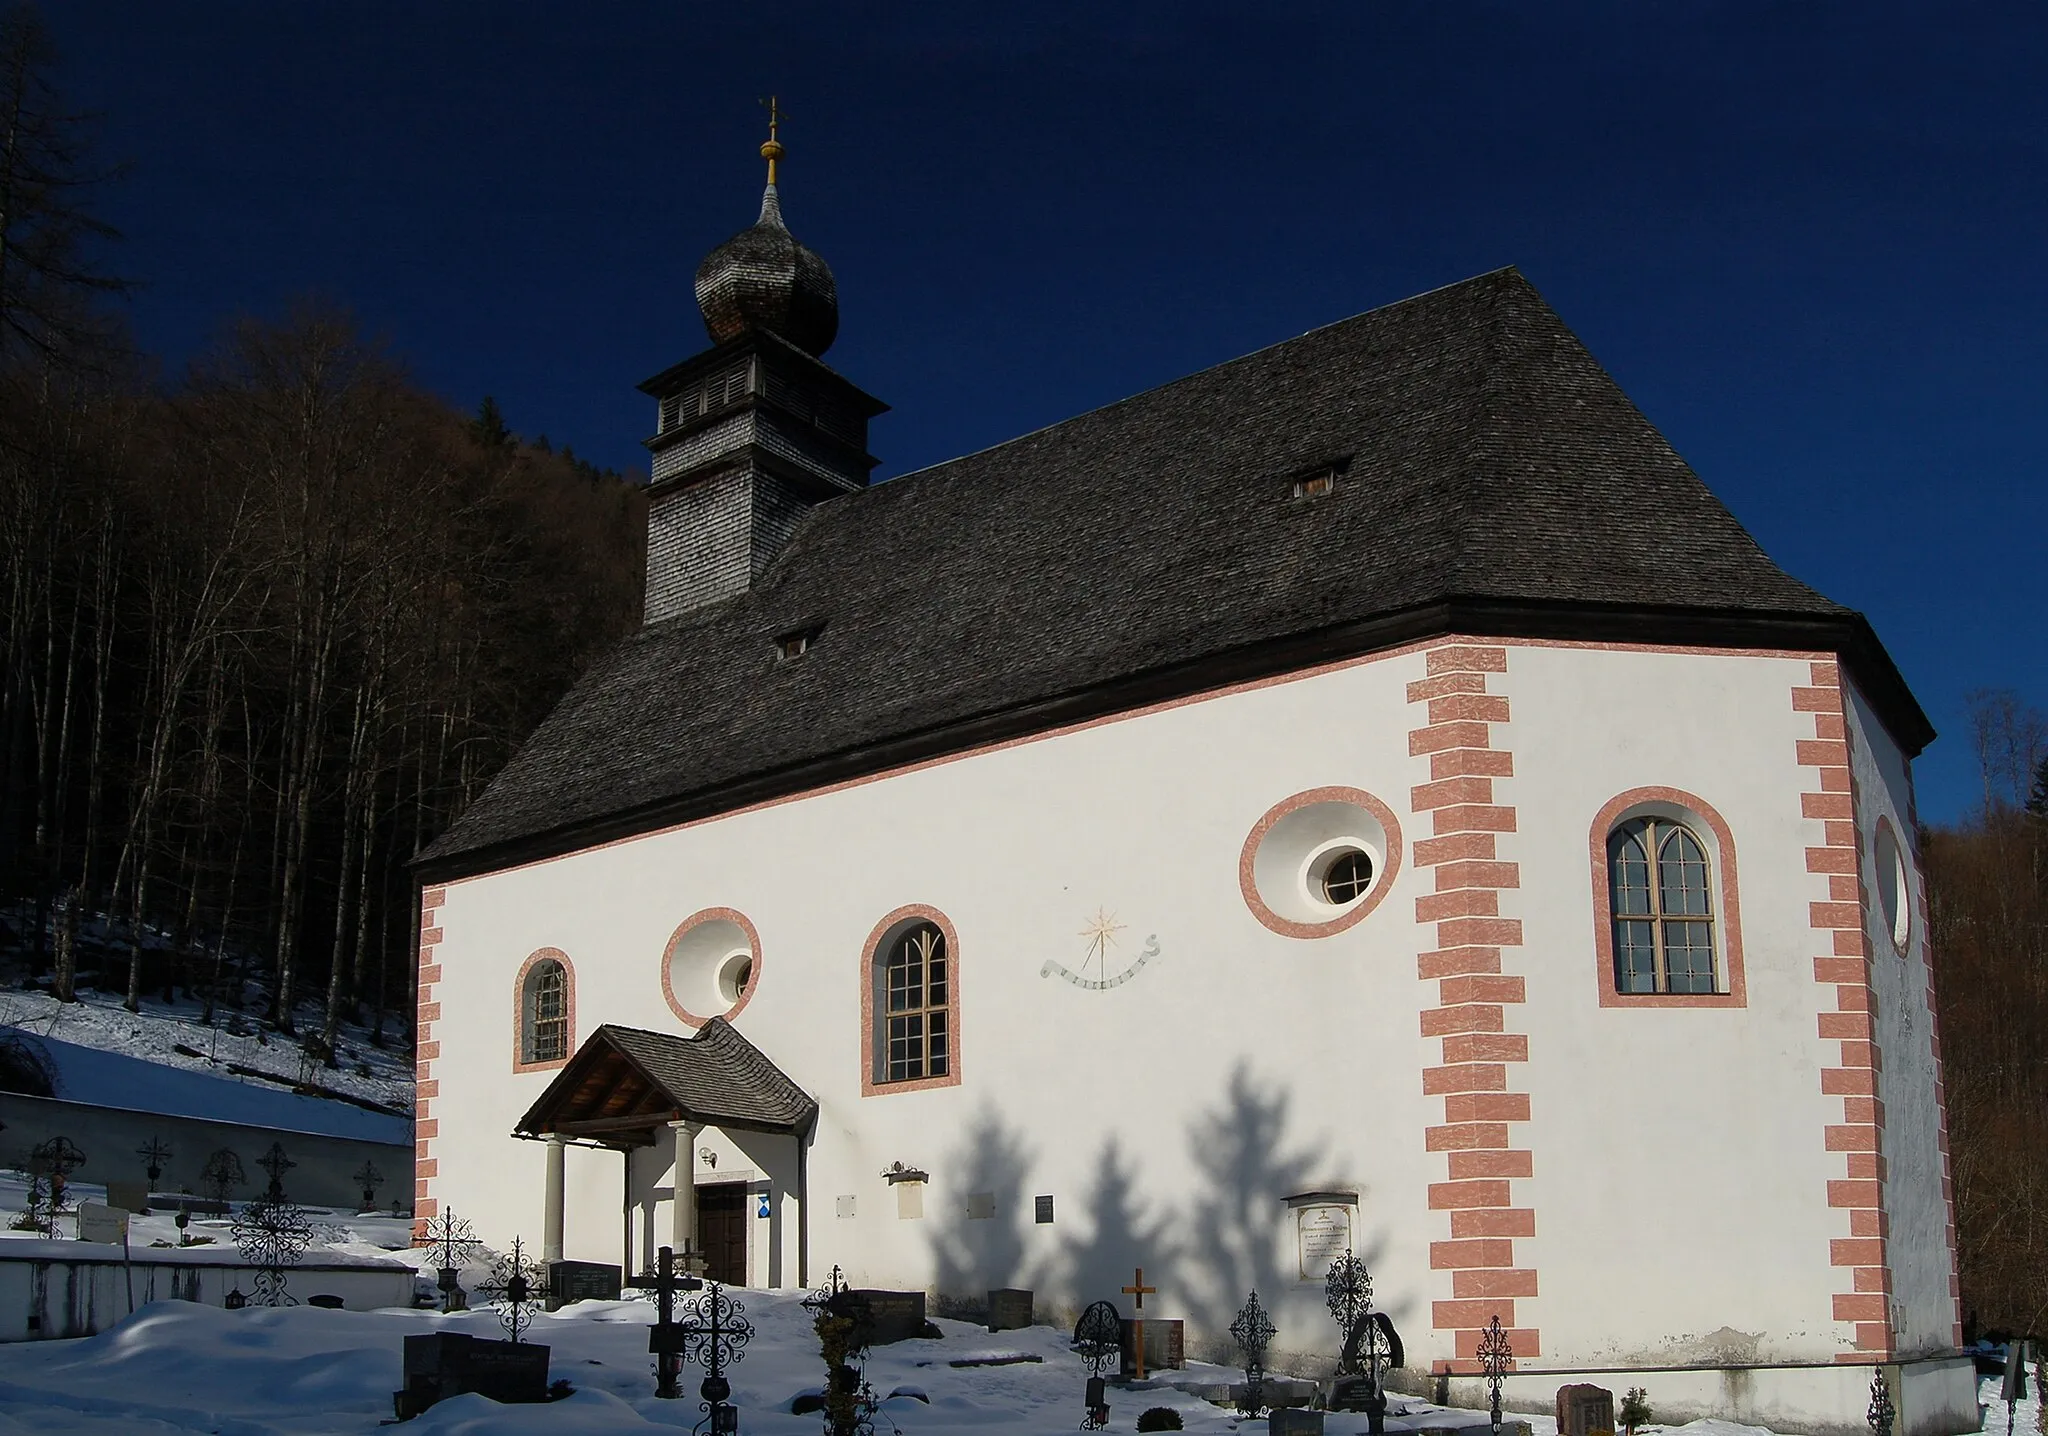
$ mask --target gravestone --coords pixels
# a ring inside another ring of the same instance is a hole
[[[925,1292],[858,1289],[853,1293],[868,1302],[867,1323],[864,1330],[868,1346],[883,1345],[936,1334],[936,1328],[930,1328],[926,1318]]]
[[[1138,1371],[1138,1332],[1142,1328],[1144,1345],[1143,1369],[1147,1372],[1185,1367],[1183,1322],[1179,1319],[1149,1318],[1124,1318],[1121,1323],[1120,1358],[1119,1375],[1134,1378]]]
[[[1033,1291],[1018,1289],[995,1289],[988,1292],[988,1328],[990,1332],[1028,1328],[1034,1324]]]
[[[145,1182],[110,1180],[106,1185],[108,1196],[108,1205],[136,1214],[146,1214],[149,1209],[149,1184]]]
[[[1595,1384],[1580,1383],[1561,1386],[1555,1394],[1555,1414],[1560,1436],[1593,1436],[1595,1432],[1610,1436],[1615,1430],[1614,1393]]]
[[[394,1394],[394,1408],[399,1420],[410,1420],[441,1400],[472,1393],[500,1402],[539,1402],[547,1400],[549,1349],[546,1345],[487,1340],[453,1332],[443,1331],[404,1337],[404,1387]]]
[[[1324,1412],[1304,1408],[1278,1407],[1271,1410],[1269,1417],[1269,1436],[1324,1436]]]
[[[345,1301],[341,1296],[329,1293],[322,1293],[309,1296],[306,1304],[311,1307],[334,1310],[344,1309]]]
[[[78,1210],[79,1240],[86,1242],[121,1245],[127,1237],[129,1212],[97,1202],[82,1202]]]
[[[588,1300],[616,1301],[621,1298],[623,1275],[620,1266],[604,1263],[581,1261],[558,1260],[548,1264],[548,1310],[554,1310],[577,1301]]]

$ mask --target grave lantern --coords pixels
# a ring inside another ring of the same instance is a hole
[[[248,1299],[237,1287],[230,1290],[224,1297],[224,1307],[228,1310],[242,1310],[248,1305]]]

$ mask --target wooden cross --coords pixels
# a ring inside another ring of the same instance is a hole
[[[1146,1380],[1145,1349],[1145,1330],[1142,1315],[1143,1297],[1148,1294],[1156,1294],[1157,1288],[1144,1284],[1142,1266],[1135,1268],[1134,1283],[1121,1289],[1124,1294],[1132,1295],[1134,1299],[1134,1343],[1136,1367],[1135,1375],[1138,1380]]]

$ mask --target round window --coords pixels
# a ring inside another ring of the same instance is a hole
[[[664,995],[676,1016],[694,1027],[714,1016],[734,1017],[751,997],[760,967],[760,943],[752,923],[732,909],[714,908],[701,911],[685,921],[670,939],[661,972]]]
[[[1343,907],[1364,897],[1371,884],[1374,868],[1370,855],[1362,849],[1346,845],[1334,849],[1318,860],[1313,882],[1325,902],[1333,906]]]
[[[727,1003],[735,1003],[746,993],[752,978],[752,962],[751,953],[737,953],[729,957],[721,970],[719,982],[721,992]]]
[[[1895,948],[1902,954],[1907,950],[1911,932],[1911,908],[1909,880],[1904,857],[1890,821],[1880,820],[1873,847],[1879,903],[1885,928]]]
[[[1300,793],[1269,810],[1248,836],[1240,860],[1240,886],[1253,915],[1269,929],[1298,939],[1331,936],[1366,916],[1376,906],[1394,878],[1400,862],[1400,833],[1393,813],[1377,799],[1359,789],[1331,787]]]

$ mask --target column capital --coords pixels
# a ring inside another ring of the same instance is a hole
[[[688,1134],[689,1139],[693,1140],[704,1130],[707,1124],[702,1122],[679,1119],[667,1123],[671,1130]]]

